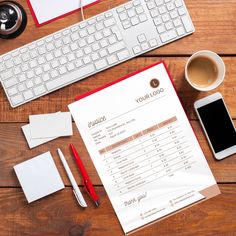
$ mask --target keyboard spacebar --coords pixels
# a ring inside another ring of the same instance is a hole
[[[71,73],[69,73],[57,79],[50,81],[45,84],[47,88],[49,91],[54,89],[62,87],[62,86],[67,84],[76,80],[92,73],[95,71],[94,65],[92,64],[90,65],[88,65],[80,69],[76,70]]]

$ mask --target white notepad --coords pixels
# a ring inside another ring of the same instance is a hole
[[[42,154],[31,159],[16,165],[14,167],[17,177],[22,187],[24,193],[28,202],[30,203],[64,188],[64,185],[56,166],[50,152],[45,152],[47,153]]]
[[[63,16],[72,12],[80,8],[80,4],[80,0],[69,0],[71,1],[65,0],[28,0],[28,3],[31,9],[32,13],[37,25],[48,23],[53,20],[59,18],[57,17]],[[82,4],[81,5],[84,7],[86,7],[99,1],[97,0],[82,0]],[[50,3],[50,8],[49,6]]]

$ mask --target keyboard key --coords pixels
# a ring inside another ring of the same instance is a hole
[[[91,44],[95,41],[94,36],[89,36],[87,39],[87,43],[90,44]]]
[[[115,24],[115,22],[114,18],[110,18],[110,19],[104,21],[104,23],[105,27],[109,27]]]
[[[14,75],[17,75],[21,73],[21,71],[19,67],[14,67],[13,71]]]
[[[109,54],[111,54],[125,48],[125,44],[123,42],[119,42],[119,43],[113,45],[109,47],[108,46],[108,50]]]
[[[34,85],[32,80],[30,80],[26,82],[26,87],[28,88],[32,88]]]
[[[34,72],[35,71],[31,70],[27,72],[26,75],[28,79],[30,79],[34,77]]]
[[[91,56],[92,60],[94,61],[98,59],[99,59],[99,57],[98,53],[93,53]]]
[[[38,85],[42,83],[42,81],[40,77],[36,77],[34,80],[34,82],[37,86]]]
[[[141,45],[142,50],[144,51],[149,49],[149,46],[147,42],[143,43]]]
[[[155,0],[156,5],[157,7],[163,4],[163,0]]]
[[[99,52],[100,57],[104,57],[107,56],[107,52],[106,49],[104,49]]]
[[[97,21],[102,21],[104,19],[104,15],[102,14],[100,15],[99,15],[96,17]]]
[[[25,75],[26,74],[20,74],[22,75],[18,76],[18,80],[21,82],[27,81],[25,80],[27,79]]]
[[[25,100],[29,100],[30,99],[34,97],[32,96],[34,96],[32,91],[30,90],[28,90],[24,92],[23,95],[25,99]]]
[[[165,27],[162,25],[161,25],[157,27],[157,30],[159,34],[164,32],[165,31]]]
[[[46,72],[50,70],[51,68],[49,64],[44,64],[43,67],[44,72]]]
[[[40,85],[40,86],[33,88],[33,90],[36,96],[40,95],[46,92],[46,90],[44,86],[45,85]]]
[[[173,22],[175,27],[180,26],[182,24],[180,19],[175,19]]]
[[[136,8],[136,13],[139,14],[143,13],[144,11],[142,6],[140,6]]]
[[[113,44],[117,42],[117,41],[115,37],[116,36],[112,36],[108,38],[108,42],[111,44]]]
[[[13,95],[17,94],[17,90],[16,87],[13,87],[9,89],[8,88],[7,92],[9,96],[13,96]]]
[[[110,36],[111,34],[111,33],[110,29],[106,29],[103,31],[103,35],[106,37]]]
[[[14,106],[19,104],[23,102],[24,100],[23,96],[20,94],[18,95],[17,95],[13,97],[11,97],[11,101],[13,105]]]
[[[161,24],[162,24],[162,20],[161,17],[158,17],[154,19],[154,24],[157,26]]]
[[[127,12],[129,17],[130,17],[130,18],[135,16],[136,14],[134,10],[135,9],[132,9]]]
[[[57,70],[52,70],[50,73],[51,78],[55,78],[59,76],[59,74]],[[67,70],[68,68],[70,64],[68,64],[67,66]]]
[[[78,50],[76,53],[76,57],[79,58],[83,56],[84,55],[82,50]]]
[[[177,37],[177,35],[174,29],[172,30],[171,30],[160,35],[161,41],[164,43]]]
[[[66,73],[67,71],[66,67],[65,66],[61,66],[59,69],[59,74],[62,75]]]
[[[3,81],[4,80],[11,78],[13,75],[12,71],[10,70],[7,71],[0,74],[0,75]]]
[[[98,43],[94,43],[92,46],[92,50],[95,51],[99,50],[100,48],[99,44]]]
[[[82,66],[83,65],[82,60],[78,59],[75,61],[75,66],[78,68]]]
[[[148,41],[150,42],[149,43],[151,47],[156,47],[158,44],[156,39],[152,39]]]
[[[101,33],[102,32],[97,32],[95,35],[95,39],[98,40],[102,39],[103,37]]]
[[[87,56],[83,58],[84,65],[85,64],[87,64],[91,62],[91,60],[89,56]]]
[[[162,14],[162,18],[163,22],[166,22],[170,20],[169,14],[167,13],[163,15]]]
[[[63,79],[60,78],[50,81],[46,83],[46,86],[49,91],[57,88],[61,88],[59,87],[66,84],[68,84],[86,76],[87,76],[95,71],[95,69],[93,65],[86,65],[86,66],[67,74],[67,75],[64,76]]]
[[[62,54],[62,53],[60,49],[58,49],[54,51],[54,56],[57,58],[63,55]],[[78,48],[77,44],[76,45]]]
[[[97,70],[99,70],[105,68],[107,65],[107,63],[105,59],[101,59],[101,60],[95,62],[95,66]]]
[[[185,28],[185,29],[187,32],[191,32],[193,30],[191,22],[189,19],[190,18],[186,15],[182,17],[181,18],[181,19]]]
[[[168,21],[165,25],[166,29],[169,30],[173,28],[173,25],[171,21],[169,23]]]
[[[149,1],[147,4],[147,8],[150,10],[156,7],[155,3],[153,2],[155,1]]]
[[[139,18],[140,22],[144,22],[148,19],[147,18],[145,14],[141,14],[140,16],[139,14]]]
[[[133,26],[139,24],[139,21],[138,17],[135,17],[131,19],[131,23]]]
[[[25,84],[22,84],[18,85],[18,90],[21,92],[25,90],[26,89],[24,85]]]
[[[128,58],[129,57],[129,53],[128,50],[124,50],[122,51],[118,53],[117,52],[117,56],[120,61]]]
[[[96,33],[94,32],[96,31],[94,26],[91,26],[87,28],[87,32],[90,34]]]
[[[112,11],[108,11],[110,12],[106,12],[105,15],[106,18],[112,17],[113,15]]]
[[[109,45],[106,39],[102,39],[104,40],[100,41],[101,47],[103,47],[103,48]]]
[[[96,23],[96,18],[91,18],[93,19],[89,19],[88,22],[89,25],[92,25]]]
[[[182,6],[182,1],[180,0],[176,0],[175,2],[175,6],[178,7]]]
[[[58,61],[52,61],[51,64],[52,68],[54,69],[58,67],[60,65]]]
[[[118,62],[118,60],[116,56],[114,55],[110,55],[112,56],[107,57],[108,64],[111,65],[117,62]]]
[[[170,13],[171,18],[173,19],[178,17],[178,14],[176,10],[172,11]]]
[[[128,20],[124,21],[122,24],[124,29],[127,29],[131,27],[131,22]]]
[[[137,39],[138,37],[138,42],[141,43],[145,41],[146,41],[146,37],[145,34],[140,34],[142,35],[138,35]]]
[[[87,36],[88,35],[86,31],[84,30],[80,30],[79,33],[80,37],[82,38]]]
[[[44,74],[42,77],[43,81],[45,82],[49,80],[50,80],[50,78],[49,74]],[[64,66],[60,67],[60,70],[62,67]]]
[[[134,54],[137,54],[141,52],[141,49],[139,45],[138,45],[134,47],[133,46],[133,50]]]
[[[169,3],[165,6],[167,6],[168,11],[170,11],[174,9],[175,9],[175,7],[173,3]]]
[[[179,27],[176,29],[179,36],[182,36],[185,32],[185,31],[183,27]]]
[[[155,10],[150,11],[150,13],[153,18],[159,15],[159,13],[157,9],[153,9]]]
[[[79,36],[77,32],[76,32],[72,34],[71,33],[71,38],[73,41],[77,41],[79,38]]]
[[[86,55],[91,53],[92,51],[93,50],[89,47],[85,47],[87,48],[84,48],[84,52]]]
[[[17,58],[13,59],[14,64],[17,65],[21,64],[21,62],[22,62],[20,57],[15,57]]]
[[[133,0],[133,5],[136,6],[140,4],[140,1],[139,0],[135,0],[134,2]]]
[[[120,13],[126,10],[125,9],[122,5],[122,7],[118,7],[117,9],[117,13]]]
[[[132,3],[127,3],[125,6],[126,11],[127,10],[131,8],[132,8]]]
[[[18,84],[18,80],[16,78],[12,78],[10,79],[9,79],[5,81],[4,82],[4,86],[7,88],[11,87],[17,84]]]
[[[31,68],[34,68],[38,65],[36,60],[32,60],[32,62],[31,60],[29,64]]]
[[[53,56],[51,53],[48,53],[46,56],[46,60],[49,61],[53,60],[54,57]],[[64,48],[63,47],[63,49],[64,49]],[[64,52],[64,54],[65,54],[65,53]]]
[[[182,7],[178,9],[178,12],[180,16],[184,15],[186,13],[184,8]]]
[[[128,17],[126,13],[127,12],[122,12],[124,13],[119,14],[119,17],[121,21],[123,21],[127,19]]]

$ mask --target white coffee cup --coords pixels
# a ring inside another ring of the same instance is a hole
[[[191,86],[197,90],[202,91],[209,91],[214,89],[220,85],[223,81],[225,76],[225,65],[223,61],[220,56],[213,52],[208,50],[203,50],[195,53],[189,58],[185,66],[185,77],[188,82]],[[197,84],[192,83],[191,79],[188,74],[188,67],[192,60],[197,58],[199,57],[203,57],[208,58],[212,60],[216,66],[218,71],[217,77],[214,81],[213,83],[205,87],[195,85]]]

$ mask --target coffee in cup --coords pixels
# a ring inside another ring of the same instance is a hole
[[[191,86],[196,89],[202,91],[208,91],[213,89],[219,86],[222,82],[224,78],[225,74],[225,67],[224,63],[220,57],[215,53],[210,51],[204,50],[205,51],[200,51],[193,54],[189,59],[186,65],[185,70],[185,77]]]

